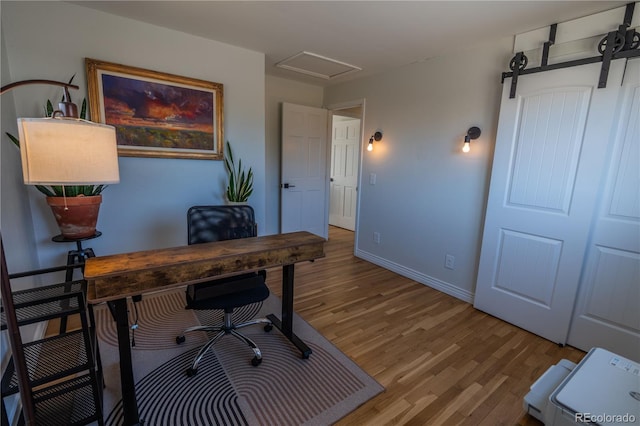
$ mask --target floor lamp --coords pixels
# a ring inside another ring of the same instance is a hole
[[[68,88],[79,89],[76,85],[49,80],[24,80],[0,87],[0,95],[17,87],[35,84],[55,85],[63,87],[65,97],[51,118],[18,118],[18,124],[20,135],[20,150],[25,184],[40,185],[87,185],[119,182],[117,147],[114,127],[78,119],[77,105],[70,102]],[[1,293],[5,311],[10,344],[15,365],[23,412],[26,425],[35,425],[35,408],[29,385],[29,381],[22,343],[16,316],[4,250],[0,234],[0,243],[2,254],[2,274]]]

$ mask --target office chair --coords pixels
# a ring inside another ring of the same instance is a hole
[[[237,324],[232,323],[232,315],[234,308],[263,301],[269,297],[269,290],[265,283],[266,271],[253,272],[209,281],[188,286],[186,291],[187,309],[203,310],[218,309],[224,310],[224,323],[210,326],[205,325],[191,327],[175,338],[177,344],[185,342],[184,334],[194,331],[204,331],[217,333],[200,350],[186,373],[190,377],[195,375],[200,361],[209,348],[225,335],[230,334],[247,344],[255,352],[251,364],[257,367],[262,361],[261,351],[253,341],[236,330],[253,324],[265,324],[264,330],[268,332],[272,329],[272,322],[264,317]],[[257,229],[253,208],[245,205],[195,206],[188,209],[188,244],[194,244],[257,236]]]

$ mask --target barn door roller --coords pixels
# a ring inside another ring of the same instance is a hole
[[[625,58],[640,57],[640,33],[630,28],[633,16],[635,3],[629,3],[626,7],[622,24],[615,30],[610,32],[602,39],[598,45],[599,56],[548,65],[548,60],[550,47],[555,43],[557,24],[551,25],[548,41],[544,43],[540,67],[526,69],[529,60],[523,52],[517,52],[510,62],[509,67],[511,71],[502,73],[502,84],[506,78],[512,77],[509,98],[515,98],[518,76],[556,69],[565,68],[593,63],[602,62],[601,72],[598,84],[598,88],[606,87],[611,60]]]

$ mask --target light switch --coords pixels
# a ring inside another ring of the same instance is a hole
[[[375,185],[376,183],[376,175],[375,173],[371,173],[370,176],[370,185]]]

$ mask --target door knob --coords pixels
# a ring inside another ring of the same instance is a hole
[[[289,183],[285,183],[280,186],[286,189],[290,188],[294,188],[296,186],[294,185],[290,185]]]

